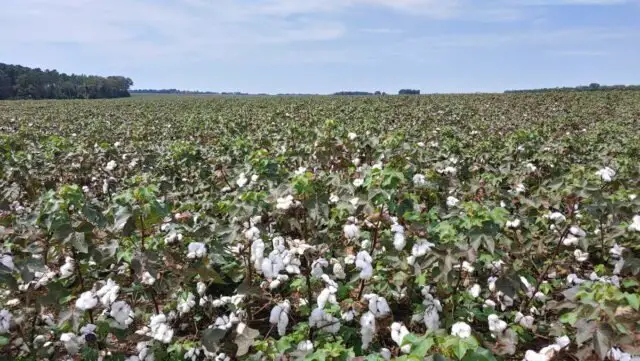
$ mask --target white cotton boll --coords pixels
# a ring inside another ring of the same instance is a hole
[[[60,269],[60,277],[64,279],[72,276],[74,272],[75,268],[75,261],[70,257],[66,257],[65,262],[61,268]]]
[[[531,350],[527,350],[524,357],[523,361],[549,361],[549,360],[546,355],[543,355],[535,351]]]
[[[205,256],[207,251],[206,246],[204,243],[198,242],[192,242],[188,245],[188,249],[187,258],[192,259],[201,258]]]
[[[436,330],[440,328],[440,320],[438,311],[436,307],[432,306],[427,306],[427,308],[423,316],[423,321],[427,329],[427,330],[432,331]]]
[[[334,204],[338,202],[339,202],[340,198],[335,194],[331,193],[329,199],[329,203]]]
[[[195,300],[195,296],[191,293],[189,293],[186,298],[181,298],[178,303],[177,305],[177,309],[181,316],[189,312],[194,307],[196,303]]]
[[[577,262],[584,262],[588,260],[589,254],[588,252],[584,252],[579,249],[576,249],[574,252],[574,256]]]
[[[200,281],[199,281],[196,286],[196,288],[198,295],[203,296],[205,292],[207,287],[205,283]]]
[[[533,326],[534,320],[533,316],[524,316],[521,312],[517,312],[515,316],[514,322],[518,323],[524,328],[529,329],[533,329]]]
[[[490,299],[486,299],[483,305],[483,307],[487,307],[490,308],[495,309],[496,305],[496,302]]]
[[[148,285],[152,285],[155,283],[156,279],[147,271],[145,271],[142,275],[141,279],[141,283]]]
[[[381,348],[380,352],[380,356],[386,361],[390,361],[391,359],[391,351],[387,348]]]
[[[109,314],[119,325],[127,326],[133,322],[133,313],[131,308],[126,302],[122,301],[115,301],[111,306]]]
[[[9,333],[10,328],[13,317],[13,316],[8,310],[4,309],[0,310],[0,334],[4,334]]]
[[[403,324],[398,322],[394,322],[391,326],[391,337],[394,342],[401,348],[401,352],[405,353],[409,353],[411,348],[410,344],[403,346],[403,340],[405,336],[409,334],[408,330]]]
[[[529,172],[536,172],[537,168],[534,164],[530,163],[528,163],[527,162],[526,167]]]
[[[464,322],[458,322],[454,324],[453,323],[451,330],[451,334],[452,336],[456,336],[460,338],[467,338],[471,336],[471,330],[472,332],[471,326]]]
[[[481,287],[480,285],[476,283],[468,290],[468,292],[471,296],[471,297],[475,298],[479,297],[479,296],[481,292]]]
[[[280,198],[277,199],[276,209],[284,210],[288,210],[294,203],[294,198],[292,195],[288,195],[288,196]]]
[[[394,248],[398,251],[402,251],[406,245],[406,241],[405,237],[403,233],[395,233],[394,236],[393,242]]]
[[[246,177],[245,173],[241,173],[236,181],[237,186],[240,188],[244,187],[248,182],[248,180]]]
[[[257,227],[253,226],[245,231],[244,232],[244,236],[246,240],[251,241],[255,241],[256,243],[259,239],[260,235],[260,231]],[[264,251],[264,246],[263,249]]]
[[[356,187],[359,187],[363,185],[364,181],[365,180],[361,178],[357,178],[353,181],[353,185]]]
[[[333,274],[337,279],[341,279],[341,280],[346,278],[346,274],[344,270],[344,267],[339,263],[335,263],[333,266]]]
[[[596,172],[595,174],[601,178],[604,182],[611,182],[616,173],[614,170],[609,167],[604,167]]]
[[[154,330],[156,331],[152,330],[152,337],[156,340],[161,342],[167,344],[171,343],[173,336],[174,331],[173,330],[170,326],[165,323],[158,325],[158,327]]]
[[[526,191],[526,187],[521,183],[518,183],[513,190],[513,193],[518,194],[524,193]]]
[[[357,207],[357,206],[359,202],[360,201],[358,197],[355,197],[351,199],[350,198],[349,202],[353,207]]]
[[[297,349],[299,351],[304,355],[306,355],[312,352],[313,352],[314,348],[312,341],[308,340],[304,340],[306,341],[302,341],[298,344]]]
[[[515,229],[519,228],[521,223],[519,219],[515,219],[512,221],[507,221],[506,223],[506,227],[511,229]]]
[[[488,315],[488,319],[489,329],[494,335],[498,335],[502,333],[507,327],[507,323],[499,318],[496,314]]]
[[[0,256],[0,264],[1,264],[5,267],[11,271],[13,271],[15,266],[14,265],[12,256],[7,254],[5,254]]]
[[[626,248],[622,247],[616,243],[612,247],[609,251],[609,253],[612,257],[617,258],[623,257],[622,256],[622,255],[625,249]]]
[[[64,333],[60,336],[60,340],[68,353],[71,355],[76,355],[85,342],[85,338],[82,336],[77,336],[73,333]]]
[[[550,218],[548,219],[556,223],[562,223],[566,221],[566,218],[562,213],[558,212],[552,212],[546,217]]]
[[[423,239],[420,239],[413,245],[412,250],[412,256],[417,257],[415,258],[420,257],[426,255],[427,251],[428,252],[432,250],[430,249],[436,245]]]
[[[107,306],[114,302],[117,298],[119,293],[120,287],[112,279],[108,279],[106,284],[96,292],[96,296],[100,298],[101,305]]]
[[[569,230],[570,233],[575,236],[579,238],[587,237],[586,236],[586,232],[579,227],[577,226],[571,226]]]
[[[287,312],[281,312],[280,315],[277,325],[278,333],[280,336],[284,336],[286,334],[286,330],[289,320]]]
[[[349,311],[341,312],[341,317],[345,322],[349,322],[353,320],[355,317],[355,311],[352,309],[347,310]]]
[[[113,171],[117,167],[117,163],[113,160],[110,160],[105,167],[105,170],[109,172]]]
[[[570,345],[570,341],[569,337],[565,335],[566,336],[557,337],[555,340],[555,344],[559,346],[561,347],[559,348],[564,348]]]
[[[424,175],[422,174],[415,174],[412,179],[413,182],[416,187],[422,187],[426,185],[426,179]]]
[[[311,274],[312,276],[317,278],[321,278],[324,273],[324,272],[323,268],[328,266],[330,264],[323,258],[319,258],[312,263],[311,270]]]
[[[371,312],[367,312],[362,315],[360,320],[362,340],[362,347],[364,350],[368,349],[369,345],[373,339],[376,333],[376,327],[375,316]]]
[[[492,277],[494,276],[487,278],[488,287],[491,292],[495,292],[496,288],[495,284],[497,280],[497,277]]]
[[[347,136],[349,140],[355,140],[357,138],[357,134],[352,132],[349,132]]]
[[[575,236],[573,234],[569,234],[563,239],[562,244],[565,246],[577,246],[579,242],[579,239]]]
[[[456,269],[460,269],[461,266],[463,270],[469,273],[473,273],[475,269],[468,261],[463,261],[461,265],[455,265],[454,268]]]
[[[628,226],[628,230],[631,231],[640,232],[640,215],[634,215],[632,219],[632,223]]]
[[[460,201],[456,198],[452,196],[448,196],[450,197],[447,197],[446,203],[448,207],[454,207],[458,205]]]
[[[77,308],[83,311],[89,310],[93,308],[97,305],[98,301],[98,300],[95,295],[92,291],[89,291],[82,293],[78,299],[77,299],[75,304]]]
[[[324,308],[325,305],[329,298],[331,294],[331,291],[327,288],[326,288],[322,290],[317,299],[317,302],[318,308]]]
[[[360,231],[357,225],[353,224],[347,224],[343,226],[343,231],[346,238],[351,240],[359,238],[360,234]]]

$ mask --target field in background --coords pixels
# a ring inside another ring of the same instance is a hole
[[[522,360],[526,353],[546,352],[587,361],[593,351],[602,360],[614,349],[638,353],[640,245],[640,92],[352,97],[245,97],[137,95],[123,100],[0,101],[0,235],[5,243],[0,276],[2,320],[0,331],[1,354],[20,359],[81,353],[87,361],[110,352],[114,357],[156,355],[156,360],[183,360],[186,351],[196,360],[235,357],[259,360],[283,354],[317,360],[330,353],[335,360],[368,354],[370,359],[432,355],[461,360]],[[80,329],[88,323],[97,325],[93,331]]]

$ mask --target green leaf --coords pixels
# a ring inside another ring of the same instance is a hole
[[[4,346],[9,344],[9,340],[8,338],[4,336],[0,336],[0,346]]]
[[[202,345],[210,352],[215,352],[217,348],[218,344],[226,335],[227,331],[217,328],[210,328],[203,331],[201,341]]]
[[[458,342],[458,343],[454,345],[453,350],[458,359],[462,359],[466,353],[468,349],[468,345],[466,343],[462,342]]]
[[[569,313],[562,314],[559,319],[561,323],[567,323],[571,325],[574,325],[576,322],[578,317],[576,312],[567,312]]]
[[[259,331],[251,328],[246,325],[243,330],[242,334],[238,334],[233,342],[238,346],[236,357],[243,356],[248,353],[249,348],[253,345],[254,339],[260,335]]]
[[[605,324],[601,324],[596,331],[593,338],[593,345],[596,352],[600,357],[601,360],[604,360],[607,354],[613,345],[612,339],[613,331],[610,325]]]
[[[115,213],[114,220],[114,230],[117,231],[123,231],[125,227],[129,221],[131,219],[132,215],[128,207],[120,206]]]
[[[479,348],[474,351],[470,353],[467,354],[463,359],[463,361],[496,361],[496,359],[492,353],[488,350],[483,348]]]
[[[411,350],[411,355],[414,355],[422,359],[432,347],[435,343],[435,342],[432,337],[427,337],[420,340],[417,341],[419,342],[413,343]]]
[[[624,296],[630,306],[637,310],[640,308],[640,296],[639,298],[638,294],[634,294],[624,293]]]

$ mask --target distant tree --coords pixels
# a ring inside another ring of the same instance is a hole
[[[129,89],[133,84],[132,79],[121,76],[114,76],[106,77],[68,74],[60,73],[55,70],[44,70],[0,63],[0,99],[84,99],[130,97]]]
[[[587,86],[585,85],[573,87],[564,87],[548,88],[532,89],[512,90],[508,90],[504,93],[530,93],[553,92],[575,92],[592,91],[633,90],[640,90],[640,85],[613,85],[609,86],[605,85],[601,85],[597,83],[592,83]]]
[[[374,94],[370,92],[360,91],[340,91],[342,92],[338,92],[334,93],[334,95],[347,96],[359,96],[374,95]]]
[[[420,90],[408,89],[402,89],[397,93],[400,95],[418,95],[420,94]]]

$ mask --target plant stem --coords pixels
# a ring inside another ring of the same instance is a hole
[[[563,240],[565,239],[568,234],[570,229],[570,225],[568,225],[562,233],[556,245],[552,255],[550,261],[546,266],[544,270],[539,274],[537,279],[535,288],[530,297],[528,297],[525,303],[521,305],[520,309],[521,311],[525,309],[529,306],[535,295],[538,292],[541,285],[544,277],[548,274],[548,271],[552,264],[554,264],[556,258],[561,248]]]

